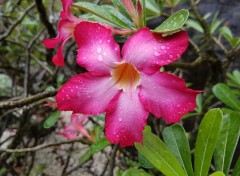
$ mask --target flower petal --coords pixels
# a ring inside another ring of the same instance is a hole
[[[83,124],[85,120],[89,117],[89,115],[79,114],[72,114],[71,117],[71,124],[74,128],[76,131],[77,132],[88,138],[90,140],[92,140],[92,138],[89,134],[85,127],[84,128],[84,124]]]
[[[146,123],[148,113],[144,108],[140,101],[139,100],[138,94],[139,90],[132,92],[123,92],[117,95],[111,102],[106,115],[106,120],[105,124],[106,124],[105,130],[107,139],[112,143],[116,144],[119,143],[121,147],[129,146],[133,145],[134,142],[141,142],[142,140],[142,132]]]
[[[148,28],[144,28],[139,30],[135,35],[128,39],[124,45],[122,50],[123,60],[132,64],[141,71],[141,70],[146,73],[152,73],[158,70],[160,66],[166,65],[178,59],[186,49],[188,45],[188,37],[186,32],[180,32],[176,34],[167,37],[163,37],[159,34],[151,33]]]
[[[71,37],[66,37],[60,44],[60,46],[58,48],[57,53],[54,57],[53,55],[52,62],[57,66],[64,66],[64,61],[63,52],[63,48],[65,44],[70,38]]]
[[[192,90],[187,88],[183,79],[179,78],[174,75],[169,74],[165,72],[157,72],[151,75],[141,74],[141,88],[139,96],[141,101],[146,109],[157,117],[161,117],[168,123],[172,123],[179,122],[182,116],[190,111],[194,110],[196,106],[196,96],[202,91],[198,91]]]
[[[62,87],[58,92],[56,96],[56,100],[58,107],[58,109],[62,111],[69,110],[73,111],[75,113],[92,114],[94,115],[103,113],[111,100],[119,91],[113,86],[114,84],[109,76],[94,76],[89,73],[83,73],[73,77],[65,84]]]
[[[77,63],[93,73],[94,74],[110,73],[110,67],[112,67],[116,64],[113,63],[120,60],[120,54],[119,45],[115,42],[110,29],[107,28],[97,23],[87,22],[80,22],[76,27],[74,33],[75,39],[78,45],[78,50]]]

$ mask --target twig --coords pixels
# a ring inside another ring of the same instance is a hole
[[[0,102],[0,109],[9,109],[19,107],[23,107],[21,106],[27,105],[40,100],[45,98],[54,96],[55,95],[57,91],[55,90],[53,91],[49,91],[40,93],[29,97],[18,100],[12,101],[13,100],[2,102]]]
[[[51,23],[49,22],[48,17],[46,13],[45,7],[44,6],[42,0],[35,0],[37,7],[40,17],[42,23],[43,23],[47,30],[49,35],[50,35],[51,39],[53,36],[54,38],[56,34],[54,29]]]
[[[71,157],[73,150],[74,143],[72,143],[69,149],[68,155],[65,166],[64,166],[61,176],[64,176],[68,167]]]
[[[27,14],[28,12],[32,10],[35,6],[35,3],[34,3],[32,4],[31,4],[25,12],[16,20],[14,24],[12,24],[4,34],[0,35],[0,41],[3,40],[10,35],[18,24],[21,23],[21,22]]]
[[[72,140],[66,141],[56,143],[48,144],[44,144],[33,147],[28,148],[16,149],[4,149],[0,148],[0,152],[13,153],[20,153],[29,152],[33,152],[44,149],[45,148],[54,147],[52,146],[57,146],[65,144],[71,144],[76,142],[80,142],[84,144],[90,144],[90,142],[83,139],[76,139]]]
[[[115,160],[117,151],[119,147],[119,144],[115,144],[112,151],[111,156],[109,163],[109,168],[107,176],[112,176],[113,174],[113,172],[115,164]]]
[[[214,63],[215,61],[215,59],[214,59],[209,56],[207,57],[199,57],[194,61],[190,63],[178,62],[171,63],[169,67],[179,68],[186,69],[193,69],[205,62],[210,62]]]

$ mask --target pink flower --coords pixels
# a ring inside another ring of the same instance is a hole
[[[83,122],[89,117],[88,115],[78,114],[72,114],[71,116],[71,120],[69,125],[64,128],[63,132],[59,133],[68,139],[77,139],[80,137],[76,135],[78,134],[79,133],[86,137],[90,140],[92,140],[92,138],[88,133],[84,126],[83,127]]]
[[[58,36],[57,34],[56,38],[50,39],[45,39],[43,42],[44,45],[48,48],[55,48],[59,43],[60,45],[58,48],[57,53],[52,59],[53,63],[58,66],[62,66],[64,65],[63,48],[66,42],[72,37],[73,37],[73,32],[75,27],[78,23],[83,21],[77,18],[71,13],[70,6],[73,2],[73,0],[61,0],[62,2],[63,9],[61,12],[60,16],[60,20],[58,24]]]
[[[75,113],[93,114],[94,115],[106,112],[105,122],[106,126],[105,132],[108,140],[114,144],[119,143],[122,147],[133,145],[133,142],[142,142],[142,133],[149,113],[153,114],[157,117],[161,117],[168,123],[180,122],[181,116],[194,109],[196,105],[195,101],[196,96],[199,92],[187,88],[183,79],[177,77],[168,73],[159,71],[160,67],[168,64],[178,59],[188,46],[188,38],[186,32],[180,32],[174,35],[163,38],[161,35],[150,32],[148,28],[143,28],[125,42],[121,52],[122,57],[121,59],[119,45],[115,42],[110,30],[99,24],[87,22],[82,22],[76,26],[74,33],[78,47],[77,63],[86,68],[88,72],[77,75],[72,78],[61,88],[56,96],[57,105],[60,110],[71,110]]]

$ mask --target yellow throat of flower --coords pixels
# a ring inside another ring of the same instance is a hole
[[[140,75],[136,69],[135,70],[134,66],[128,63],[123,63],[114,68],[112,74],[112,78],[115,83],[116,84],[124,91],[131,89],[134,89],[139,85],[140,81]]]

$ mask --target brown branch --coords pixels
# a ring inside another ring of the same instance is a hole
[[[193,11],[193,13],[195,16],[198,22],[200,23],[203,28],[204,32],[206,35],[206,37],[204,38],[209,39],[207,38],[211,39],[211,35],[208,24],[207,23],[202,16],[198,10],[196,2],[193,1],[195,0],[190,0],[191,7]]]
[[[169,67],[179,68],[186,69],[193,69],[202,64],[205,62],[207,62],[214,63],[215,61],[215,59],[210,57],[211,56],[206,56],[204,57],[199,57],[194,61],[190,63],[178,62],[174,62],[169,65]]]
[[[72,140],[60,142],[49,144],[44,144],[33,147],[28,148],[16,149],[4,149],[0,148],[0,152],[13,153],[20,153],[29,152],[33,152],[44,149],[45,148],[54,147],[52,146],[57,146],[65,144],[71,144],[76,142],[80,142],[84,144],[88,144],[89,146],[90,142],[89,141],[82,139],[76,139]]]
[[[115,144],[111,153],[111,157],[109,163],[109,167],[108,174],[106,175],[111,176],[113,175],[113,172],[115,164],[115,160],[117,151],[119,147],[119,144]]]
[[[43,4],[42,0],[35,0],[36,4],[40,17],[41,21],[46,28],[51,38],[55,37],[56,34],[54,29],[51,23],[49,22],[47,13],[46,12],[45,8]]]
[[[2,102],[0,102],[0,109],[8,109],[20,107],[27,105],[40,100],[45,98],[54,96],[55,95],[57,91],[55,90],[53,91],[49,91],[40,93],[29,97],[18,100],[13,100]]]
[[[21,23],[21,22],[28,13],[30,11],[35,7],[35,3],[34,3],[30,5],[27,9],[15,22],[15,23],[12,24],[4,34],[0,35],[0,41],[3,40],[10,35],[18,24]]]

